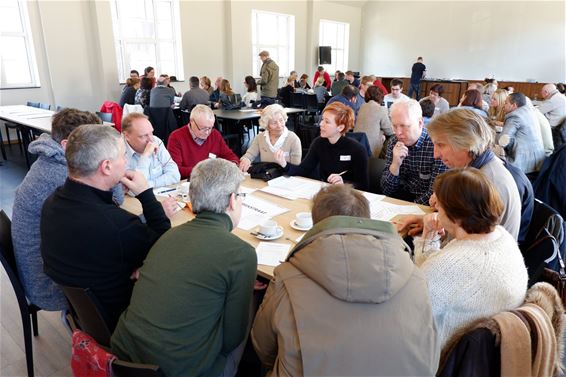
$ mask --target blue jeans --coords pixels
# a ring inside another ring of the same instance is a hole
[[[242,343],[237,347],[227,356],[225,369],[224,370],[220,377],[233,377],[236,375],[240,361],[242,357],[248,337],[246,336]]]
[[[416,100],[418,101],[420,98],[420,83],[411,83],[410,86],[408,94],[409,97],[412,98],[413,91],[416,92]]]

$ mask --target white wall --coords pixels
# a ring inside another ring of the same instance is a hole
[[[411,2],[370,2],[363,5],[361,41],[362,71],[383,76],[410,76],[410,69],[417,56],[424,56],[428,77],[443,78],[482,79],[491,74],[500,80],[519,81],[534,79],[540,82],[566,82],[566,18],[564,1],[532,1],[526,2],[504,1],[486,1],[468,2],[462,1],[440,2],[425,1]]]

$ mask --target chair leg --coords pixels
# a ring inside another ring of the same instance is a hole
[[[0,133],[0,149],[3,159],[3,160],[7,160],[7,156],[6,154],[4,142],[1,132]]]
[[[26,358],[26,362],[28,374],[28,377],[34,377],[33,352],[32,344],[31,325],[29,316],[29,313],[21,312],[22,318],[22,323],[24,335],[25,350]]]
[[[22,139],[22,130],[19,126],[16,130],[16,134],[17,134],[19,148],[21,153],[23,153],[27,152],[27,148],[24,152],[24,148]]]
[[[8,125],[6,123],[5,125],[5,129],[7,141],[9,146],[11,147],[11,145]]]
[[[30,309],[31,318],[32,324],[33,333],[34,337],[37,337],[39,335],[38,332],[38,318],[37,313],[39,309],[38,307],[32,306]]]

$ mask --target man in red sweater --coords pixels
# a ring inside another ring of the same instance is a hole
[[[222,158],[233,162],[238,165],[240,160],[226,144],[220,132],[214,128],[215,117],[211,109],[205,105],[196,105],[191,112],[190,121],[186,126],[176,130],[170,134],[168,142],[167,148],[172,158],[178,166],[181,175],[181,179],[189,179],[193,168],[197,163],[208,158]]]

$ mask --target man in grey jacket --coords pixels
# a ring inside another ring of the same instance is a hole
[[[167,75],[160,75],[157,81],[157,86],[150,90],[150,98],[149,107],[158,107],[163,108],[172,106],[174,102],[175,93],[174,89],[170,88],[167,86],[169,79]]]
[[[259,53],[259,57],[263,63],[260,70],[260,74],[261,78],[258,84],[260,85],[261,89],[261,98],[268,97],[266,98],[273,101],[277,98],[277,93],[279,77],[279,68],[277,64],[269,57],[269,52],[264,50]]]

